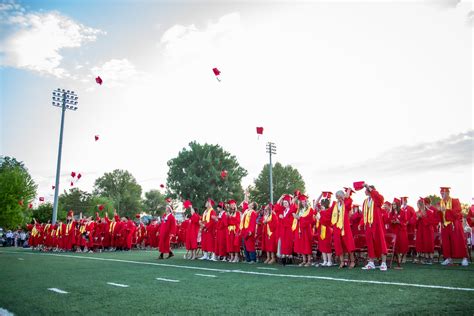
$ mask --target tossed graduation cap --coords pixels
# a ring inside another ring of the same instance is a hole
[[[95,141],[98,141],[99,139],[99,135],[95,135],[94,137]]]
[[[24,204],[23,200],[20,200],[19,203],[20,206],[23,206]]]
[[[71,172],[71,177],[74,178],[76,177],[76,173],[74,172],[75,171]]]
[[[52,186],[52,190],[55,190],[55,186],[53,184]]]
[[[100,204],[99,206],[98,204],[98,208],[100,211],[104,210],[104,205]]]
[[[216,77],[216,78],[219,82],[221,81],[219,75],[220,77],[221,72],[216,68],[214,68],[212,69],[214,74]]]
[[[183,203],[183,207],[186,209],[190,207],[192,207],[192,203],[188,200],[185,200]]]
[[[77,180],[79,180],[82,176],[80,173],[77,175]]]
[[[33,208],[33,204],[31,203],[29,203],[28,208],[31,209]]]
[[[228,173],[226,170],[222,170],[220,174],[221,178],[224,179],[227,177]]]
[[[165,185],[164,184],[160,184],[160,188],[165,188]]]
[[[258,137],[259,140],[259,136],[262,135],[263,135],[264,128],[262,127],[256,127],[256,130]]]
[[[39,197],[39,201],[42,202],[44,202],[44,197]]]
[[[102,85],[103,81],[101,77],[99,76],[98,75],[95,79],[96,83],[100,85]]]
[[[328,191],[323,191],[322,193],[322,197],[326,199],[330,199],[333,193]]]
[[[356,181],[358,182],[354,182],[353,185],[354,189],[357,191],[358,191],[364,188],[365,182],[363,181]]]
[[[169,203],[172,201],[170,197],[168,197],[167,199],[166,197],[166,202]]]
[[[72,180],[70,183],[70,186],[74,186],[74,182]]]

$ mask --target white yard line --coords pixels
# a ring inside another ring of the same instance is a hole
[[[7,310],[2,308],[0,308],[0,315],[3,316],[14,316],[14,314]]]
[[[409,287],[425,288],[449,290],[462,291],[474,291],[474,288],[469,288],[446,286],[419,284],[396,282],[391,282],[367,280],[348,279],[319,276],[309,275],[274,274],[254,271],[234,270],[210,268],[169,264],[150,262],[144,262],[128,260],[106,258],[90,257],[86,257],[78,255],[54,254],[38,253],[15,252],[10,251],[0,251],[0,253],[21,253],[33,255],[51,256],[90,260],[106,261],[111,262],[129,263],[141,265],[146,265],[166,267],[185,269],[206,271],[234,273],[265,276],[276,277],[321,280],[328,280],[333,281],[383,285],[391,285]]]
[[[278,269],[276,268],[262,267],[257,267],[257,269],[263,270],[267,270],[278,271]]]
[[[123,287],[125,288],[130,286],[128,285],[120,284],[111,282],[107,282],[107,284],[119,287]]]
[[[48,290],[58,293],[63,294],[68,294],[68,292],[66,291],[60,290],[62,289],[54,288],[48,288]]]
[[[198,276],[207,277],[214,278],[218,277],[216,275],[204,274],[199,274],[197,273],[194,275]]]
[[[172,279],[161,278],[156,278],[156,280],[167,282],[170,282],[177,283],[181,281]]]
[[[25,260],[22,258],[18,258],[18,260],[23,261]],[[0,315],[1,315],[1,314],[0,313]]]

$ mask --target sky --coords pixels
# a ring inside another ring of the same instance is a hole
[[[264,145],[269,141],[276,143],[277,153],[272,160],[298,168],[305,182],[307,194],[315,199],[323,189],[335,191],[358,180],[374,184],[387,200],[407,195],[413,204],[418,197],[439,193],[439,186],[452,186],[452,195],[469,204],[473,196],[473,60],[473,4],[469,1],[445,0],[419,1],[182,1],[122,0],[18,1],[0,0],[0,154],[14,157],[24,162],[38,186],[38,195],[52,202],[59,140],[60,109],[51,105],[52,91],[57,88],[75,90],[79,97],[79,110],[66,112],[60,190],[69,189],[71,170],[83,175],[75,186],[90,192],[96,178],[115,169],[125,169],[131,172],[145,192],[165,183],[168,170],[167,163],[192,141],[217,144],[235,156],[248,173],[242,184],[250,186],[268,161]],[[219,83],[211,71],[215,66],[221,71]],[[264,126],[264,135],[257,139],[256,126]],[[363,202],[363,192],[354,196],[355,202]],[[96,84],[95,76],[102,76],[103,85]]]

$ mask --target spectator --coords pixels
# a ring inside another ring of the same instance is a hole
[[[25,232],[26,231],[20,230],[20,232],[19,237],[20,235],[19,243],[19,247],[23,247],[25,243],[27,236]]]
[[[8,247],[12,246],[13,238],[13,234],[11,230],[8,230],[6,234],[7,242],[7,247]]]

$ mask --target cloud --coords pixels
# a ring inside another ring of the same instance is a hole
[[[416,145],[396,147],[383,153],[376,157],[362,162],[346,166],[335,167],[325,171],[331,173],[336,171],[341,172],[354,172],[378,174],[379,173],[391,173],[395,174],[412,173],[456,167],[464,166],[473,164],[474,140],[474,129],[469,131],[451,136],[440,141],[421,143]]]
[[[0,40],[0,53],[2,57],[0,65],[30,70],[46,75],[62,78],[71,76],[65,68],[60,67],[63,57],[60,52],[66,48],[76,48],[81,46],[86,43],[95,41],[98,35],[105,34],[103,31],[85,26],[55,11],[45,12],[26,12],[24,8],[13,2],[0,4],[0,26],[6,30],[5,34]]]
[[[123,86],[126,84],[139,79],[144,75],[136,70],[136,68],[128,59],[125,58],[121,59],[112,59],[99,66],[94,66],[91,70],[93,76],[100,76],[108,87],[114,87]]]

